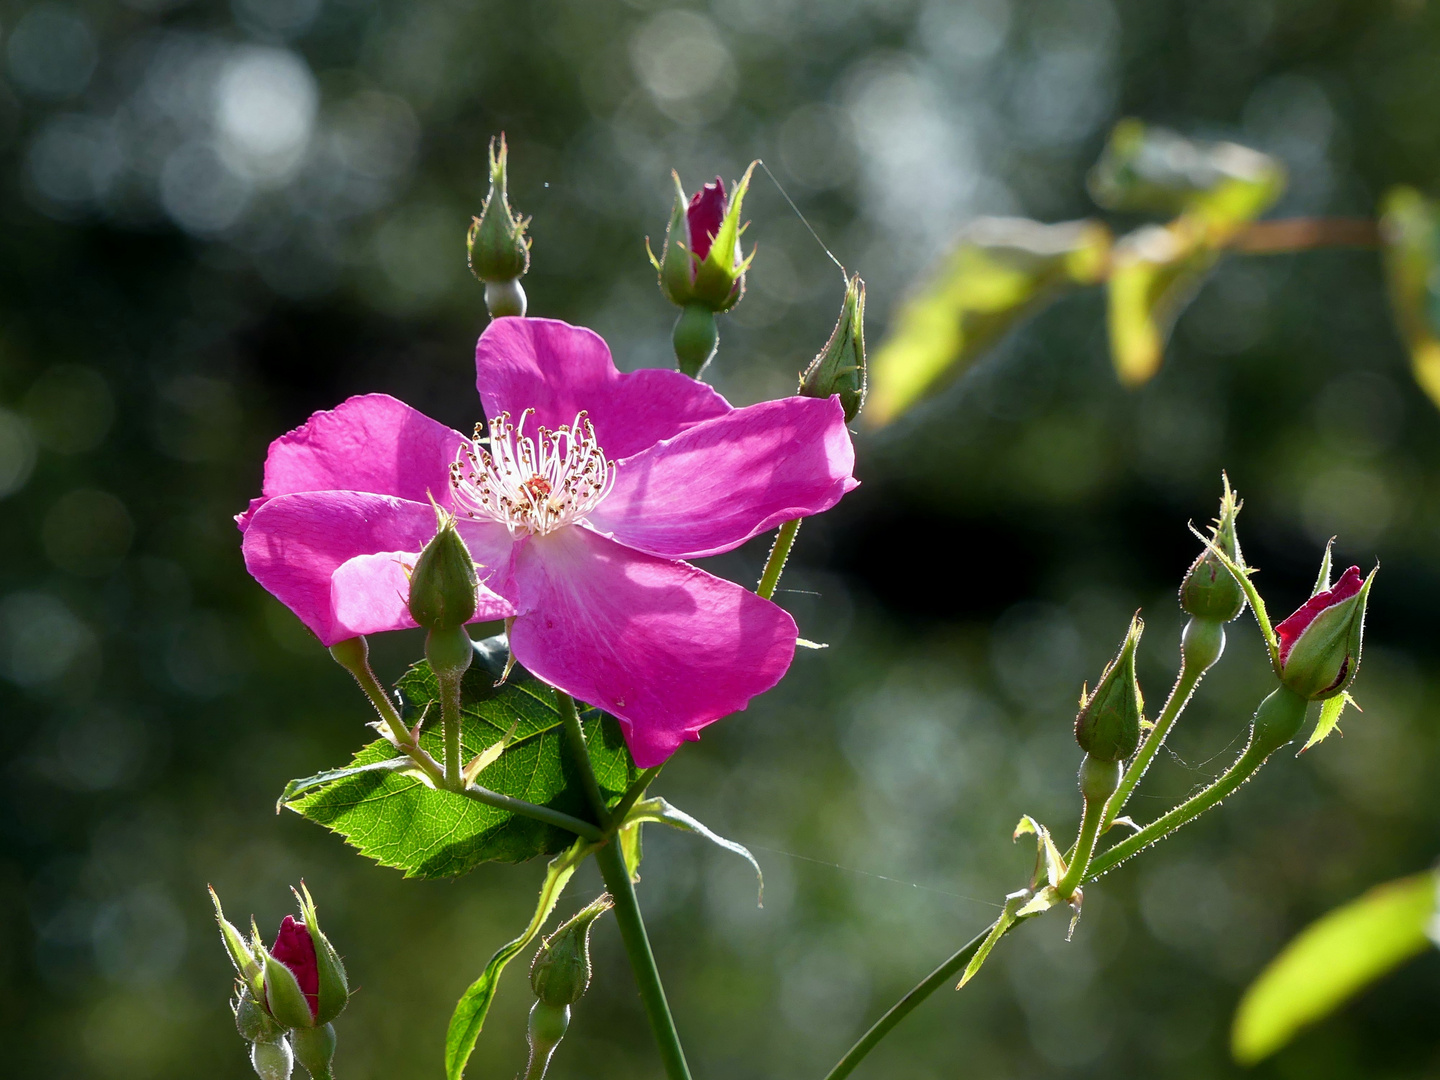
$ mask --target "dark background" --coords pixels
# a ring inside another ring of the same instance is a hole
[[[514,205],[535,219],[530,311],[595,327],[627,368],[667,363],[670,320],[641,243],[664,233],[674,166],[689,189],[762,156],[842,262],[867,278],[872,349],[898,297],[968,218],[986,212],[1060,220],[1091,214],[1082,180],[1114,119],[1133,114],[1196,136],[1233,138],[1282,157],[1293,181],[1276,214],[1369,214],[1388,185],[1440,179],[1440,14],[1424,0],[832,0],[393,2],[388,0],[0,4],[0,457],[0,1042],[13,1077],[179,1078],[251,1075],[225,1003],[231,980],[203,887],[213,881],[233,917],[275,926],[303,874],[360,990],[338,1026],[341,1080],[439,1076],[443,1031],[456,996],[528,918],[541,867],[490,866],[456,883],[405,882],[294,815],[272,813],[284,781],[342,762],[367,736],[365,701],[297,621],[245,575],[231,518],[258,491],[266,442],[351,393],[388,390],[457,428],[477,421],[471,352],[486,313],[464,262],[463,231],[484,197],[487,138],[509,133]],[[1247,500],[1240,535],[1275,611],[1305,597],[1325,538],[1339,532],[1340,565],[1381,559],[1364,664],[1344,734],[1297,760],[1288,751],[1216,813],[1092,888],[1073,943],[1053,916],[1008,939],[963,998],[942,990],[864,1068],[870,1077],[1226,1077],[1228,1022],[1241,989],[1299,926],[1373,883],[1424,867],[1440,850],[1436,605],[1440,605],[1440,412],[1415,389],[1387,312],[1377,256],[1353,251],[1226,260],[1181,320],[1161,375],[1141,392],[1122,392],[1109,372],[1099,291],[1070,297],[1022,328],[946,394],[858,445],[861,488],[826,519],[805,525],[780,598],[828,652],[800,654],[786,683],[679,754],[656,790],[756,852],[767,874],[763,911],[744,863],[683,834],[648,832],[641,897],[697,1078],[819,1077],[873,1016],[987,921],[1032,862],[1008,834],[1024,811],[1068,834],[1078,815],[1070,721],[1081,682],[1095,679],[1137,606],[1148,618],[1141,674],[1154,711],[1173,677],[1180,619],[1173,593],[1197,546],[1184,527],[1213,515],[1223,467]],[[747,298],[724,324],[713,382],[737,404],[787,394],[839,310],[840,276],[765,175],[758,174],[745,213],[759,247]],[[1254,1072],[1267,1078],[1434,1076],[1440,959],[1428,954]],[[1148,818],[1228,763],[1271,677],[1247,616],[1133,806]],[[612,921],[596,932],[596,980],[552,1066],[555,1078],[660,1075]],[[524,976],[518,965],[504,984],[470,1074],[513,1076],[523,1063]],[[382,674],[393,679],[420,651],[404,634],[372,642]],[[765,557],[759,541],[711,566],[749,583]],[[570,912],[600,888],[590,867],[561,903]]]

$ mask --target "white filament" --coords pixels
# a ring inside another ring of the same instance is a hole
[[[533,438],[522,431],[535,410],[527,408],[515,426],[506,412],[490,422],[488,438],[477,425],[475,437],[452,466],[452,484],[457,511],[473,520],[490,519],[506,525],[513,534],[527,533],[542,536],[582,518],[601,502],[614,484],[614,469],[598,445],[593,427],[582,410],[572,423],[553,431],[541,426]]]

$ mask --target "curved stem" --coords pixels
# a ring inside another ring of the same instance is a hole
[[[839,1080],[850,1075],[863,1058],[896,1026],[932,993],[955,978],[969,962],[991,931],[992,924],[969,941],[912,989],[884,1014],[855,1044],[826,1075],[825,1080]]]
[[[606,886],[615,902],[614,911],[648,1019],[656,1039],[668,1080],[690,1080],[690,1073],[660,978],[628,869],[618,843],[611,842],[598,849],[595,858]]]
[[[794,542],[801,520],[797,518],[784,523],[778,530],[756,590],[757,595],[767,600],[772,598]]]

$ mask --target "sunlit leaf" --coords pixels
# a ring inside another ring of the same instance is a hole
[[[1237,1061],[1247,1064],[1257,1062],[1285,1045],[1303,1027],[1325,1017],[1372,982],[1426,949],[1430,942],[1426,932],[1436,907],[1436,877],[1428,872],[1375,887],[1357,899],[1325,915],[1301,932],[1265,969],[1243,996],[1232,1026],[1232,1051]]]
[[[1040,884],[1042,867],[1044,872],[1044,879],[1051,888],[1057,885],[1067,871],[1065,861],[1054,842],[1049,830],[1029,815],[1023,815],[1012,834],[1012,840],[1019,839],[1022,835],[1033,834],[1037,840],[1037,864],[1031,887]]]
[[[1436,405],[1440,407],[1440,271],[1440,214],[1435,203],[1410,187],[1396,187],[1384,199],[1381,226],[1390,299],[1397,323],[1410,353],[1413,374],[1420,386]]]
[[[1110,231],[1100,222],[1084,221],[1047,225],[1023,219],[983,218],[971,223],[895,315],[889,334],[872,356],[872,386],[864,418],[876,427],[890,422],[925,396],[965,370],[977,356],[996,342],[1014,323],[1072,287],[1099,282],[1104,276],[1110,248]]]
[[[1195,295],[1226,246],[1238,232],[1272,205],[1284,189],[1285,171],[1275,159],[1236,144],[1195,142],[1131,119],[1117,125],[1088,182],[1096,201],[1110,209],[1152,211],[1176,215],[1166,226],[1144,226],[1115,243],[1109,282],[1109,326],[1112,357],[1119,378],[1127,385],[1139,385],[1156,374],[1175,321]]]
[[[957,990],[963,988],[979,971],[997,943],[1017,921],[1017,913],[1031,898],[1030,890],[1021,890],[1008,895],[1001,914],[992,925],[987,935],[967,964],[956,987]]]
[[[446,1080],[460,1080],[481,1031],[504,969],[512,959],[532,942],[543,927],[565,886],[591,847],[578,839],[567,851],[550,862],[532,919],[520,936],[503,946],[491,958],[481,975],[466,991],[457,1003],[447,1030],[445,1050]]]
[[[1323,701],[1315,729],[1300,751],[1302,753],[1324,740],[1333,732],[1338,730],[1338,722],[1346,704],[1355,705],[1354,700],[1347,691]]]
[[[565,850],[575,838],[563,829],[492,807],[454,793],[434,790],[410,771],[395,771],[395,747],[380,739],[361,750],[346,769],[298,783],[305,787],[283,805],[337,832],[368,857],[413,877],[434,878],[460,875],[487,861],[517,862]],[[553,691],[518,666],[499,688],[493,685],[504,660],[491,641],[478,644],[478,658],[462,682],[462,751],[466,761],[501,742],[504,750],[480,772],[475,782],[491,790],[582,817],[590,811],[581,783],[569,760]],[[581,717],[597,778],[608,801],[616,802],[638,775],[614,718],[592,711]],[[410,724],[427,714],[420,744],[438,759],[444,753],[439,724],[438,683],[426,665],[420,662],[400,680]]]

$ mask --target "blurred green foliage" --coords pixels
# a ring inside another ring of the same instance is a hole
[[[1440,14],[1425,2],[1338,0],[715,0],[709,4],[354,0],[60,0],[0,7],[0,217],[0,707],[8,737],[0,831],[0,1012],[9,1076],[177,1079],[250,1075],[225,1002],[230,979],[203,885],[272,932],[304,875],[358,989],[339,1026],[338,1076],[436,1077],[450,1008],[496,948],[526,924],[544,867],[483,866],[457,883],[404,881],[297,815],[272,813],[285,781],[343,760],[366,739],[367,704],[306,631],[245,575],[230,518],[257,492],[267,440],[353,392],[390,391],[461,430],[481,419],[468,387],[485,305],[465,265],[465,229],[486,193],[488,138],[507,132],[513,204],[534,216],[530,311],[595,327],[625,367],[668,364],[673,310],[658,293],[642,242],[665,229],[675,168],[690,187],[763,157],[840,260],[865,278],[874,341],[911,283],[976,215],[1070,221],[1090,214],[1083,179],[1124,115],[1274,155],[1291,179],[1275,215],[1367,215],[1395,183],[1440,192]],[[865,1066],[875,1077],[1022,1076],[1234,1076],[1225,1032],[1240,991],[1296,929],[1372,884],[1415,871],[1439,851],[1440,419],[1410,378],[1373,251],[1220,260],[1175,327],[1161,372],[1133,393],[1112,378],[1099,291],[1068,295],[1013,333],[954,386],[859,445],[862,488],[803,532],[778,597],[827,651],[802,653],[785,684],[678,755],[655,790],[755,852],[767,876],[762,910],[747,866],[691,836],[651,829],[639,889],[681,1029],[702,1076],[819,1075],[877,1012],[985,923],[1034,862],[1008,835],[1023,811],[1061,830],[1076,819],[1074,699],[1143,605],[1148,628],[1138,675],[1153,700],[1174,677],[1178,581],[1197,551],[1184,526],[1212,512],[1222,466],[1247,497],[1244,549],[1276,611],[1303,600],[1323,541],[1339,533],[1338,559],[1385,562],[1357,696],[1366,711],[1298,761],[1284,754],[1212,816],[1092,887],[1073,943],[1055,915],[1002,942],[963,998],[937,994]],[[759,252],[712,369],[716,386],[740,403],[787,394],[832,327],[844,282],[760,172],[745,207]],[[1428,954],[1257,1068],[1262,1077],[1416,1077],[1440,1067],[1433,1026],[1440,958]],[[1132,806],[1145,819],[1222,766],[1271,678],[1259,636],[1245,619]],[[612,923],[595,932],[595,980],[553,1065],[556,1078],[659,1075]],[[523,1065],[525,991],[503,986],[472,1061],[475,1075],[514,1075]],[[382,676],[397,679],[422,646],[405,633],[372,643]],[[715,572],[753,582],[764,541],[710,563]],[[557,908],[567,916],[601,888],[587,865]]]

